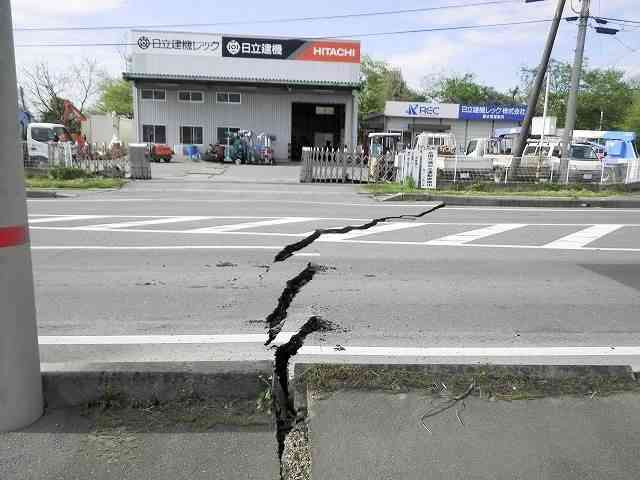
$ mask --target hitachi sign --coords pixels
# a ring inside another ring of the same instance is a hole
[[[347,48],[339,47],[341,48],[325,47],[314,47],[313,52],[314,56],[329,57],[356,57],[357,53],[355,48]]]

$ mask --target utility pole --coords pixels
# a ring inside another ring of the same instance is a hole
[[[528,100],[527,110],[526,114],[514,152],[512,163],[512,171],[519,166],[521,157],[526,145],[526,141],[530,132],[532,120],[534,116],[540,93],[551,55],[557,33],[564,9],[566,0],[558,0],[557,6],[547,38],[541,61],[537,71],[536,77],[531,91]]]
[[[22,157],[18,155],[18,129],[16,113],[17,99],[17,88],[10,3],[9,0],[0,0],[0,106],[0,183],[0,433],[28,426],[42,415],[43,405],[37,334],[33,279],[28,229]]]
[[[571,85],[568,102],[564,129],[561,143],[562,157],[560,163],[560,176],[559,178],[561,182],[568,183],[568,171],[570,152],[570,148],[576,121],[577,99],[582,68],[589,14],[590,0],[581,0],[582,4],[579,21],[577,41],[571,79]]]

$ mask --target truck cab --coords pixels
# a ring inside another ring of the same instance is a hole
[[[65,126],[60,124],[46,123],[31,123],[27,128],[26,137],[29,159],[32,164],[47,164],[49,161],[49,144],[56,142],[64,143],[67,142],[72,142],[71,134]]]

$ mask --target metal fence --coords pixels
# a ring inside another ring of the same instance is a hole
[[[28,174],[46,175],[52,168],[65,167],[79,168],[90,174],[108,177],[125,177],[130,173],[130,167],[127,151],[119,148],[108,149],[105,145],[94,144],[78,147],[69,143],[48,144],[45,151],[30,152],[26,142],[20,142],[19,149],[19,158],[23,163],[25,170]]]
[[[409,182],[420,188],[445,187],[452,184],[533,184],[614,185],[640,183],[640,160],[614,163],[598,160],[584,160],[570,159],[568,169],[560,176],[560,158],[521,157],[515,158],[509,156],[472,158],[461,155],[441,155],[434,149],[421,149],[392,152],[377,156],[367,156],[361,149],[351,150],[328,150],[317,148],[303,148],[300,182],[378,183],[389,182]]]

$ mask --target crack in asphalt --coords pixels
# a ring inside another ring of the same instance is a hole
[[[339,228],[318,229],[308,236],[301,240],[292,244],[286,246],[275,256],[274,263],[281,262],[289,258],[299,251],[305,248],[314,242],[323,235],[328,234],[344,234],[356,230],[365,230],[375,226],[380,223],[386,222],[391,220],[408,219],[412,218],[415,219],[422,217],[446,205],[444,203],[440,203],[418,214],[408,214],[396,216],[383,217],[374,219],[364,224],[355,226],[347,226]]]
[[[335,330],[336,325],[318,316],[312,316],[288,342],[278,347],[275,352],[274,373],[272,383],[272,396],[276,422],[276,436],[278,444],[278,451],[282,478],[282,458],[287,436],[297,422],[297,413],[294,403],[294,399],[289,390],[289,363],[291,358],[296,355],[309,335],[317,331],[325,332]]]
[[[289,365],[291,358],[296,355],[310,334],[320,331],[325,332],[335,330],[337,325],[318,316],[312,316],[288,342],[276,348],[274,356],[274,371],[272,381],[272,400],[276,423],[276,434],[280,464],[280,478],[284,480],[282,459],[287,437],[297,422],[298,413],[295,407],[293,394],[289,390]],[[316,264],[308,263],[304,270],[287,282],[275,308],[264,320],[268,327],[268,339],[264,346],[269,345],[277,336],[281,332],[288,314],[288,310],[293,300],[305,285],[310,282],[319,271],[325,271],[329,268]],[[357,230],[365,230],[373,227],[380,223],[398,219],[418,219],[446,205],[440,203],[418,214],[409,214],[377,218],[361,225],[316,230],[310,235],[300,241],[284,247],[275,257],[274,263],[285,261],[299,251],[305,248],[325,234],[342,234]],[[336,350],[345,349],[340,345],[336,345]]]
[[[316,273],[322,270],[322,267],[316,264],[308,263],[305,269],[301,271],[298,275],[286,282],[285,288],[279,298],[276,307],[267,317],[265,321],[269,327],[268,334],[268,339],[265,343],[266,347],[275,339],[282,329],[285,321],[288,314],[288,310],[293,300],[304,286],[312,280]]]

